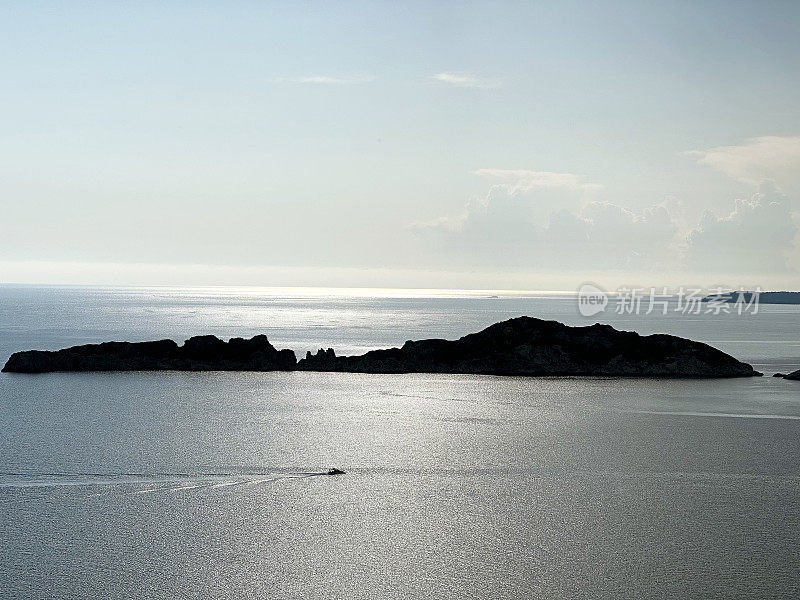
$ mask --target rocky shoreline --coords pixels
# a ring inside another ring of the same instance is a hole
[[[785,379],[790,380],[800,381],[800,369],[792,372],[788,374],[778,373],[774,373],[773,377],[781,378]]]
[[[550,376],[698,377],[703,378],[760,376],[752,367],[706,344],[664,334],[644,336],[599,324],[583,327],[571,327],[558,322],[525,317],[519,317],[495,324],[481,331],[453,341],[434,339],[406,342],[402,347],[371,351],[359,356],[337,356],[333,349],[321,350],[298,361],[292,349],[277,350],[263,334],[250,339],[234,338],[226,342],[214,336],[191,337],[181,346],[171,340],[147,342],[110,342],[80,346],[54,351],[24,351],[13,354],[3,368],[3,372],[38,373],[61,371],[132,371],[136,370],[233,371],[324,371],[370,373],[441,373]]]

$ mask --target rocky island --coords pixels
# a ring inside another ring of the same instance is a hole
[[[571,327],[555,321],[548,321],[527,317],[520,317],[492,325],[480,332],[452,341],[437,339],[406,342],[401,348],[372,351],[360,356],[336,356],[332,349],[322,350],[298,362],[298,370],[376,373],[405,373],[416,372],[539,376],[552,375],[587,375],[665,377],[735,377],[761,375],[750,366],[708,345],[674,336],[661,334],[642,336],[633,332],[619,331],[608,325],[597,324],[585,327]]]
[[[132,343],[128,342],[110,342],[77,346],[56,351],[26,351],[13,354],[2,370],[6,372],[37,373],[59,371],[111,371],[166,370],[205,371],[214,370],[237,371],[257,371],[294,370],[297,358],[292,350],[276,350],[263,334],[250,339],[234,338],[227,343],[212,335],[190,337],[182,346],[171,340]]]
[[[774,373],[773,377],[783,378],[789,380],[800,381],[800,368],[788,374],[778,373]]]
[[[434,339],[406,342],[402,347],[371,351],[359,356],[337,356],[332,349],[310,353],[298,363],[293,350],[276,350],[262,334],[251,339],[233,338],[228,343],[213,336],[191,337],[181,346],[170,340],[137,343],[115,342],[78,346],[56,351],[26,351],[13,354],[2,370],[6,372],[37,373],[57,371],[207,370],[276,371],[325,371],[371,373],[442,373],[545,376],[563,375],[649,377],[745,377],[761,375],[750,366],[706,344],[664,334],[642,336],[634,332],[619,331],[608,325],[597,324],[584,327],[571,327],[558,322],[526,317],[519,317],[495,324],[481,331],[453,341]]]

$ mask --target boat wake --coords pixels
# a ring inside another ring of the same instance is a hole
[[[132,496],[159,493],[178,493],[203,490],[225,489],[240,486],[254,486],[284,481],[340,474],[344,473],[336,469],[325,471],[317,471],[242,473],[233,472],[225,473],[160,473],[154,474],[132,473],[56,473],[40,474],[18,473],[0,473],[0,490],[11,491],[15,489],[57,488],[85,488],[91,492],[88,497],[98,497],[111,494]]]

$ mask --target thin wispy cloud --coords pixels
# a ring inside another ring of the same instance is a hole
[[[344,77],[321,75],[313,76],[301,76],[283,77],[274,79],[275,83],[311,84],[320,85],[340,85],[366,83],[373,79],[369,77]]]
[[[473,88],[495,88],[500,87],[501,83],[500,81],[483,78],[470,73],[456,72],[442,72],[432,76],[432,79],[447,84],[460,87]]]
[[[585,183],[582,176],[571,173],[565,173],[516,169],[482,168],[473,171],[474,174],[493,179],[512,188],[527,190],[534,188],[557,188],[578,189],[586,191],[598,191],[603,189],[602,184]]]
[[[739,181],[756,185],[765,180],[773,180],[785,189],[797,189],[800,169],[800,136],[763,136],[748,140],[742,144],[716,147],[705,150],[690,150],[682,154],[695,158],[699,164],[712,167]]]

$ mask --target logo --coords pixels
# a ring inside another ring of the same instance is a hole
[[[580,314],[585,317],[590,317],[604,311],[609,301],[607,293],[600,288],[592,284],[582,284],[578,292],[578,306]]]

